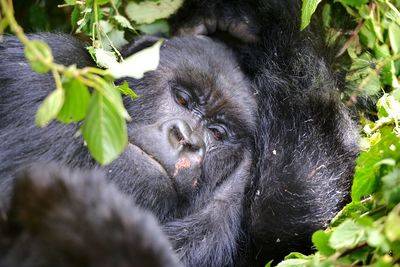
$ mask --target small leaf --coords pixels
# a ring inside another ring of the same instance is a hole
[[[133,30],[133,28],[131,24],[128,19],[121,15],[117,15],[112,18],[121,26],[121,27],[126,28]]]
[[[334,254],[335,252],[335,250],[330,247],[329,244],[329,239],[331,235],[321,230],[317,231],[312,235],[312,241],[314,245],[321,254],[325,256],[329,256]]]
[[[45,99],[40,106],[36,114],[36,117],[35,122],[38,127],[42,127],[46,126],[49,122],[55,118],[60,111],[63,105],[64,101],[65,93],[63,89],[59,88],[50,93]]]
[[[63,83],[63,87],[65,90],[65,99],[64,104],[62,108],[57,117],[58,120],[65,123],[77,122],[81,120],[85,117],[89,104],[90,98],[90,94],[87,87],[79,81],[75,79],[71,79]]]
[[[175,13],[182,4],[184,0],[161,0],[157,1],[151,1],[133,2],[129,2],[125,10],[130,20],[134,21],[139,24],[148,24],[153,22],[159,19],[167,18],[171,15]]]
[[[285,260],[279,263],[276,267],[306,267],[310,264],[310,260],[308,259],[288,259],[290,260]]]
[[[302,8],[301,25],[301,30],[305,29],[309,24],[311,20],[311,18],[321,0],[303,0]]]
[[[342,3],[342,4],[354,7],[358,7],[369,2],[369,0],[338,0],[338,2]]]
[[[102,164],[107,164],[114,160],[123,150],[128,141],[126,123],[124,119],[120,115],[111,102],[97,91],[95,91],[92,96],[89,107],[88,113],[82,127],[82,133],[91,154],[96,160]]]
[[[392,22],[389,26],[388,32],[389,34],[389,38],[391,46],[392,49],[394,53],[400,53],[400,27],[394,22]]]
[[[271,260],[264,266],[267,267],[271,267],[271,266],[273,262],[273,260]]]
[[[365,232],[363,228],[362,228],[352,220],[346,220],[334,230],[329,240],[329,245],[334,249],[342,250],[345,249],[349,249],[353,248],[362,241],[365,240]]]
[[[138,52],[124,60],[124,62],[116,64],[110,67],[109,71],[110,75],[116,79],[124,77],[131,77],[137,79],[142,78],[145,72],[155,70],[159,64],[160,54],[160,48],[163,41],[161,40],[150,47],[142,50]]]
[[[53,57],[49,46],[45,42],[38,40],[34,40],[29,43],[29,45],[25,46],[25,55],[29,62],[33,70],[39,73],[44,73],[48,72],[51,68],[51,66],[50,66],[53,62]]]
[[[103,49],[99,48],[97,48],[94,50],[94,54],[96,58],[96,62],[99,67],[104,68],[110,68],[115,66],[119,64],[117,60],[114,52],[107,51]]]
[[[129,86],[130,85],[126,82],[128,81],[124,81],[124,83],[116,88],[124,95],[130,96],[133,99],[135,99],[139,97]]]

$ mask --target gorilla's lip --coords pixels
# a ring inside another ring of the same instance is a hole
[[[170,176],[164,166],[153,156],[148,153],[143,149],[139,146],[133,143],[129,142],[128,146],[129,145],[140,153],[155,167],[163,174],[169,177],[171,177]]]

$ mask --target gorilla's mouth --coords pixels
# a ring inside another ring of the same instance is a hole
[[[164,166],[153,156],[148,153],[143,149],[137,145],[130,142],[127,144],[139,154],[147,160],[151,165],[155,167],[158,171],[166,176],[170,177],[170,176]]]

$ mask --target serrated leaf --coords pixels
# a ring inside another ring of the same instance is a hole
[[[301,25],[301,30],[305,29],[309,24],[311,20],[311,18],[315,11],[318,5],[321,1],[322,0],[303,0],[302,6]]]
[[[117,15],[112,18],[121,26],[121,27],[126,28],[133,30],[133,28],[131,24],[128,19],[121,15]]]
[[[60,111],[63,105],[64,101],[65,93],[63,89],[59,88],[50,93],[41,104],[36,114],[35,122],[38,127],[43,127],[47,125],[51,120],[55,119],[57,115]]]
[[[134,21],[139,24],[148,24],[153,22],[159,19],[167,18],[171,15],[174,14],[183,3],[183,0],[159,0],[157,1],[130,2],[129,2],[125,10],[127,15],[130,20]]]
[[[65,123],[77,122],[83,119],[86,115],[89,104],[90,98],[90,94],[88,88],[78,80],[72,79],[63,83],[63,87],[65,90],[65,99],[64,104],[62,108],[57,117],[58,120]]]
[[[28,60],[33,70],[39,73],[45,73],[49,71],[51,67],[50,65],[53,63],[53,58],[50,47],[45,42],[38,40],[33,40],[26,46],[24,52],[25,52],[25,56]]]
[[[133,99],[140,97],[129,87],[129,85],[127,81],[124,81],[124,83],[116,88],[124,95],[130,96]]]
[[[111,66],[109,70],[109,74],[116,79],[124,77],[131,77],[137,79],[142,78],[145,72],[155,70],[159,64],[160,54],[160,48],[162,44],[162,39],[150,47],[142,50],[127,58],[121,63]]]
[[[391,47],[394,53],[400,53],[400,27],[394,22],[393,22],[389,25],[388,32],[389,38]]]
[[[95,91],[92,96],[86,118],[82,126],[82,133],[91,154],[98,162],[104,165],[109,163],[116,159],[123,150],[128,141],[126,123],[124,119],[107,99],[97,91]]]
[[[312,236],[312,241],[314,245],[317,249],[322,255],[329,256],[335,253],[335,250],[330,247],[329,243],[329,239],[331,235],[332,234],[325,233],[324,231],[320,230],[318,231],[316,231]]]
[[[365,230],[353,221],[351,220],[346,220],[335,229],[332,234],[329,240],[329,245],[334,249],[340,250],[353,248],[362,241],[365,240]]]

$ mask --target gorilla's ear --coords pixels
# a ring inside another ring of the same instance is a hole
[[[121,53],[124,58],[151,46],[161,39],[163,39],[161,37],[153,36],[141,36],[143,37],[136,38],[136,39],[125,46],[123,48],[121,52]]]

